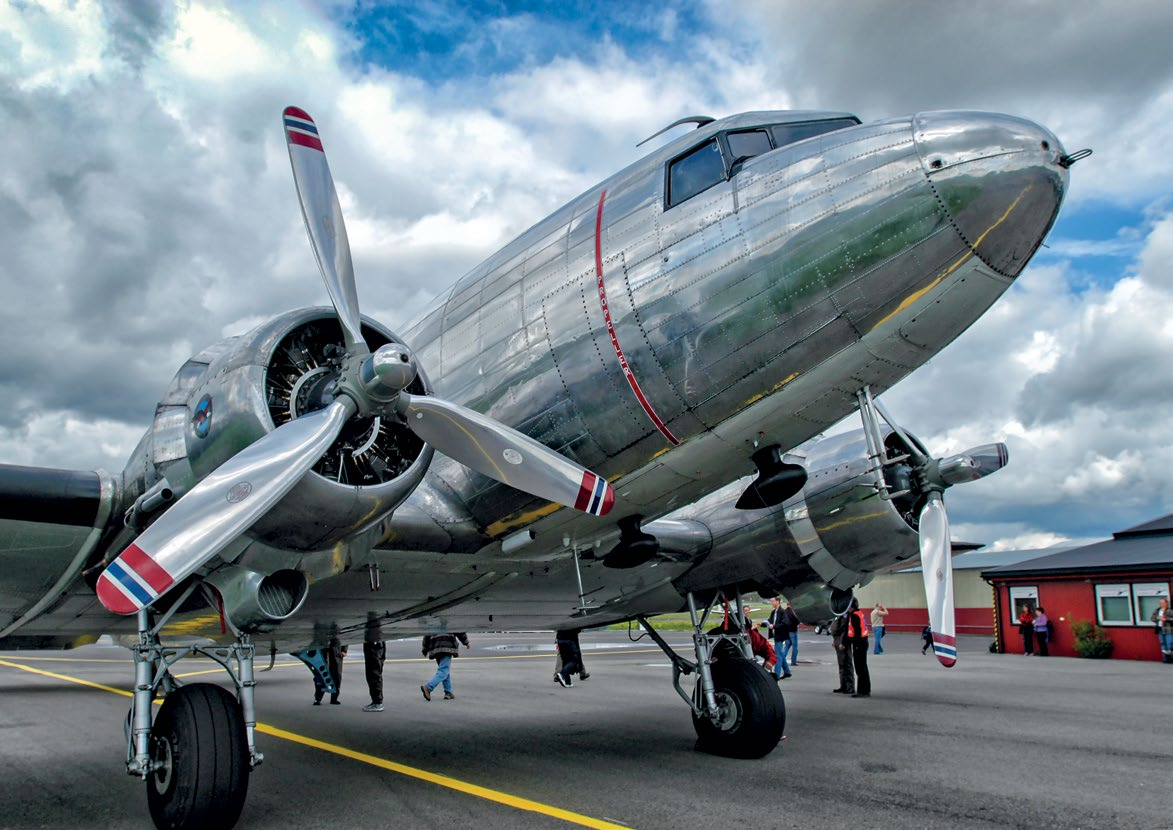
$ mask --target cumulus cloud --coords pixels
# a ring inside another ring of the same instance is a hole
[[[1166,217],[1153,224],[1138,256],[1130,264],[1130,274],[1105,290],[1076,293],[1080,278],[1074,262],[1030,269],[986,316],[927,366],[888,394],[889,403],[938,455],[995,440],[1005,441],[1010,448],[1011,465],[988,479],[954,488],[949,494],[950,511],[969,528],[988,522],[992,530],[1010,518],[1021,522],[1011,539],[1049,534],[1058,540],[1101,536],[1167,512],[1173,501],[1173,440],[1167,427],[1173,377],[1168,356],[1173,349],[1173,286],[1165,253],[1173,236],[1173,217]],[[1005,539],[975,538],[1007,547]]]

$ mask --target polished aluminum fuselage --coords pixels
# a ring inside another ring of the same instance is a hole
[[[781,508],[765,515],[735,511],[720,489],[755,470],[749,456],[761,446],[796,447],[851,413],[859,388],[887,389],[933,356],[976,320],[1014,281],[1053,223],[1068,179],[1060,144],[1050,132],[1024,119],[981,113],[929,113],[842,129],[766,152],[736,166],[726,157],[726,179],[670,208],[665,197],[668,164],[716,134],[840,113],[748,113],[710,123],[649,155],[561,208],[453,285],[404,336],[438,395],[490,415],[609,478],[616,488],[615,508],[605,520],[535,499],[437,455],[419,487],[394,514],[345,543],[296,555],[257,540],[236,563],[265,571],[297,566],[312,582],[306,607],[272,634],[283,649],[324,641],[323,636],[370,637],[372,620],[384,638],[440,628],[464,630],[590,625],[679,608],[682,591],[737,583],[781,590],[793,579],[849,582],[885,561],[879,542],[848,563],[826,563],[816,541],[795,538]],[[617,518],[634,514],[657,521],[682,551],[625,571],[604,567],[599,557],[618,541]],[[75,631],[115,628],[80,582],[60,598]],[[183,633],[218,635],[218,617],[209,613],[189,621]],[[60,618],[26,623],[28,635],[62,631]],[[862,545],[870,526],[861,520],[850,537]]]
[[[1053,221],[1066,181],[1058,142],[1046,130],[1021,119],[977,113],[931,113],[840,130],[754,157],[731,178],[674,207],[665,206],[665,164],[720,131],[810,117],[810,113],[748,113],[708,125],[660,150],[566,205],[457,283],[405,337],[429,371],[436,392],[488,413],[608,476],[617,489],[616,514],[663,515],[754,469],[749,457],[757,445],[795,446],[841,419],[855,407],[854,392],[865,384],[881,392],[922,364],[970,325],[1011,284]],[[473,519],[495,536],[529,525],[549,507],[439,458],[430,472],[460,495]],[[559,510],[534,527],[588,542],[600,523]],[[624,361],[643,395],[625,377]],[[606,321],[600,281],[614,334]]]

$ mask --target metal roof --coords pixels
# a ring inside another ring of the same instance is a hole
[[[1173,514],[1115,533],[1113,538],[1022,562],[994,568],[983,572],[983,578],[992,578],[1021,576],[1164,570],[1173,570]]]
[[[955,554],[952,559],[954,571],[993,568],[1013,565],[1056,552],[1055,548],[1042,549],[997,551],[977,551]],[[921,572],[921,566],[917,564],[912,566],[900,568],[898,572]]]

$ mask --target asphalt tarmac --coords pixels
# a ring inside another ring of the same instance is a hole
[[[853,699],[830,693],[837,681],[829,638],[804,631],[795,676],[782,682],[787,708],[787,740],[765,760],[737,761],[697,753],[688,709],[672,689],[669,662],[649,640],[631,644],[622,630],[583,635],[584,656],[591,678],[565,690],[552,682],[552,634],[477,635],[452,668],[456,700],[424,700],[418,688],[435,667],[419,656],[418,640],[388,644],[385,712],[363,713],[367,697],[359,648],[345,662],[341,705],[313,707],[310,673],[287,657],[258,677],[259,745],[267,759],[252,775],[240,829],[297,828],[504,828],[629,827],[656,830],[703,827],[898,828],[1173,828],[1173,667],[1150,662],[1104,661],[988,654],[984,638],[961,638],[957,667],[945,669],[919,651],[919,635],[888,634],[884,654],[871,657],[873,698]],[[0,653],[0,828],[151,828],[142,782],[125,774],[123,726],[133,671],[124,649],[93,645],[73,652]],[[205,660],[177,666],[187,682],[223,682],[227,675]],[[669,634],[672,641],[687,649],[685,634]]]

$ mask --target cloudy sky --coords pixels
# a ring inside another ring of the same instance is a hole
[[[748,0],[726,3],[534,2],[158,2],[151,0],[0,2],[0,110],[6,127],[0,198],[0,462],[120,471],[174,370],[197,349],[286,309],[325,302],[295,199],[278,115],[287,103],[305,107],[321,126],[348,224],[364,311],[401,330],[430,296],[556,207],[639,156],[635,143],[682,115],[790,108],[847,110],[868,121],[930,109],[973,108],[1024,115],[1051,127],[1069,151],[1092,146],[1096,155],[1074,167],[1068,201],[1046,247],[993,310],[933,362],[885,396],[888,406],[939,455],[997,439],[1010,445],[1011,467],[949,494],[955,537],[1010,549],[1086,540],[1173,511],[1173,57],[1173,2],[1130,0],[1126,11],[1091,0],[987,0],[971,3]]]

